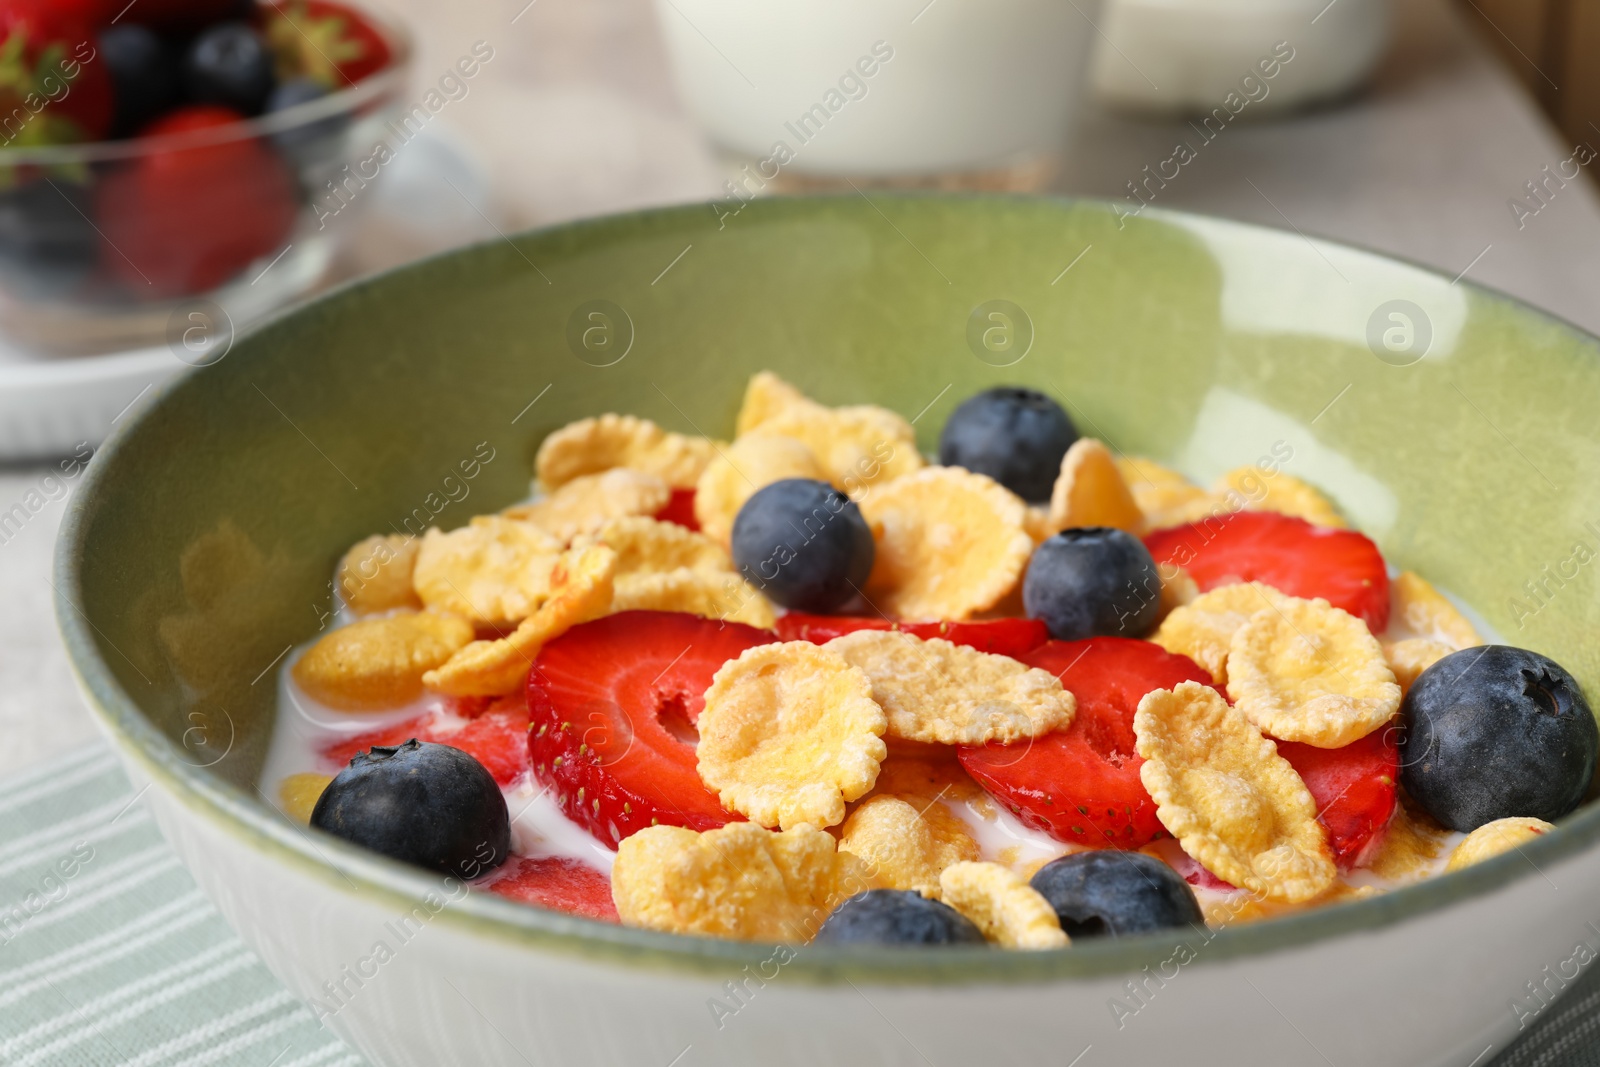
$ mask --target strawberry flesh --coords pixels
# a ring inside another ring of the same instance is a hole
[[[96,189],[97,221],[108,243],[101,256],[106,269],[136,293],[153,298],[188,295],[215,289],[259,258],[274,253],[288,239],[299,211],[297,179],[283,158],[264,141],[239,135],[237,126],[245,116],[223,107],[193,105],[174,110],[141,131],[142,137],[185,137],[215,131],[219,140],[185,147],[153,149],[108,172]]]
[[[1319,821],[1323,824],[1337,865],[1344,871],[1361,865],[1381,839],[1396,806],[1396,783],[1399,771],[1398,730],[1388,726],[1340,749],[1323,749],[1301,743],[1277,742],[1278,751],[1300,774],[1317,805]]]
[[[658,521],[675,523],[697,533],[701,528],[695,514],[695,489],[673,489],[668,503],[655,517]]]
[[[1364,620],[1373,633],[1381,633],[1387,625],[1390,601],[1387,568],[1373,541],[1356,531],[1315,526],[1299,518],[1270,512],[1242,511],[1148,534],[1144,540],[1157,564],[1183,567],[1203,591],[1238,582],[1259,581],[1289,595],[1306,599],[1320,598]]]
[[[543,647],[528,678],[529,747],[535,778],[551,788],[565,814],[611,848],[639,829],[658,823],[706,831],[737,820],[701,782],[696,764],[694,727],[716,670],[747,649],[776,640],[772,632],[678,613],[639,611],[614,615],[575,627]]]
[[[1077,697],[1077,713],[1069,729],[1019,744],[962,747],[958,754],[963,767],[992,795],[1028,825],[1064,842],[1098,847],[1139,848],[1166,833],[1156,816],[1156,806],[1141,782],[1132,721],[1140,699],[1149,692],[1189,681],[1212,684],[1209,674],[1186,657],[1174,655],[1149,642],[1117,637],[1097,637],[1073,642],[1052,641],[1018,657],[1024,663],[1050,671]]]
[[[497,699],[485,707],[463,701],[392,726],[338,741],[322,750],[324,759],[342,767],[354,756],[375,746],[395,746],[410,739],[447,745],[465,751],[485,767],[503,788],[523,777],[529,766],[527,751],[528,711],[521,695]]]
[[[1237,887],[1218,877],[1180,849],[1174,849],[1169,858],[1174,870],[1190,884],[1200,888],[1226,893],[1238,893]]]
[[[1043,645],[1048,638],[1048,630],[1041,620],[1022,618],[1010,618],[964,622],[896,622],[881,618],[817,615],[790,611],[777,621],[779,638],[786,641],[803,640],[821,644],[845,634],[861,630],[896,630],[910,633],[922,639],[939,638],[982,651],[1016,658]]]
[[[82,0],[5,0],[0,3],[0,113],[6,121],[0,141],[6,147],[28,147],[100,140],[110,131],[115,108],[113,81],[95,46],[95,34],[102,15],[100,5]],[[13,176],[0,180],[0,188],[13,182]]]
[[[565,857],[528,857],[514,856],[502,867],[494,880],[483,887],[494,893],[516,901],[587,918],[616,923],[620,921],[612,896],[610,879],[606,874],[584,863]]]

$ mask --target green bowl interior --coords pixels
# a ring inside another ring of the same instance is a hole
[[[373,532],[454,526],[525,496],[537,443],[568,420],[611,410],[647,416],[672,429],[727,438],[747,376],[771,368],[826,403],[881,403],[913,418],[926,451],[953,406],[974,391],[1004,382],[1035,386],[1065,401],[1082,431],[1205,479],[1277,451],[1285,471],[1316,484],[1377,541],[1394,566],[1414,569],[1462,598],[1508,641],[1550,654],[1600,694],[1600,648],[1585,639],[1600,612],[1592,554],[1599,552],[1600,428],[1581,399],[1600,395],[1596,340],[1506,298],[1365,252],[1275,231],[1157,211],[1121,222],[1105,204],[1004,198],[852,197],[756,202],[729,217],[702,205],[598,220],[478,246],[347,288],[243,337],[226,358],[185,378],[103,450],[75,501],[60,553],[62,620],[77,666],[105,716],[177,784],[235,798],[234,823],[262,830],[277,817],[251,802],[275,711],[274,663],[329,622],[332,567],[347,545]],[[1430,339],[1424,359],[1375,355],[1370,337],[1405,321],[1388,319],[1391,301]],[[558,917],[488,910],[495,922],[563,930]],[[998,299],[1023,310],[1006,321],[973,310]],[[665,946],[671,941],[629,930],[612,936]]]

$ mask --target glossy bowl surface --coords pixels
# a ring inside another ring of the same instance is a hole
[[[375,531],[458,524],[524,496],[537,443],[568,420],[605,411],[635,412],[682,431],[728,437],[746,377],[772,368],[826,403],[883,403],[913,419],[925,450],[959,400],[991,384],[1028,383],[1062,398],[1083,431],[1205,479],[1277,451],[1285,470],[1322,488],[1398,567],[1415,569],[1462,598],[1508,641],[1549,653],[1600,694],[1596,557],[1600,552],[1600,343],[1506,297],[1374,254],[1278,231],[1156,210],[1130,219],[1106,204],[1005,198],[856,196],[752,202],[732,217],[703,205],[594,220],[485,244],[345,288],[242,337],[226,358],[181,380],[101,450],[73,501],[58,554],[59,619],[84,688],[190,870],[275,972],[377,1063],[671,1062],[689,1046],[702,1063],[848,1063],[1064,1063],[1092,1044],[1099,1062],[1283,1063],[1315,1049],[1336,1064],[1460,1064],[1516,1032],[1526,983],[1597,935],[1600,810],[1584,810],[1522,852],[1386,896],[1192,937],[1085,942],[1059,953],[786,950],[622,929],[470,894],[289,825],[256,792],[275,708],[274,664],[327,623],[333,563],[350,543]],[[400,939],[393,923],[412,914],[429,936]],[[468,481],[458,465],[487,447],[494,456]],[[397,942],[392,960],[372,963],[378,941]]]

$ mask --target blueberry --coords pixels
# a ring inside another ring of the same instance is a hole
[[[1076,640],[1097,636],[1143,637],[1155,625],[1159,611],[1160,579],[1151,555],[1139,539],[1123,531],[1102,527],[1081,527],[1064,530],[1040,544],[1031,559],[1022,589],[1026,615],[1045,621],[1053,639]]]
[[[99,49],[113,83],[115,104],[113,136],[124,137],[130,135],[179,102],[181,91],[178,59],[164,39],[145,26],[129,23],[108,28],[98,36]]]
[[[914,891],[875,889],[852,896],[836,907],[815,934],[814,943],[840,945],[906,945],[987,944],[983,934],[975,924],[948,905],[926,898]]]
[[[310,825],[402,862],[463,879],[473,879],[501,864],[509,855],[510,833],[507,804],[492,775],[472,756],[454,747],[412,739],[396,747],[376,746],[352,758],[348,766],[329,784],[314,807]]]
[[[1497,819],[1517,816],[1554,820],[1572,811],[1582,800],[1593,778],[1600,749],[1600,732],[1577,681],[1557,663],[1537,653],[1508,646],[1493,645],[1457,651],[1436,662],[1419,676],[1402,703],[1401,780],[1408,794],[1442,825],[1466,833]]]
[[[100,237],[90,221],[91,193],[88,187],[76,185],[62,178],[30,181],[0,193],[0,285],[22,298],[47,298],[62,295],[79,286],[94,270],[100,250]]]
[[[1063,930],[1072,938],[1131,935],[1172,928],[1191,927],[1204,928],[1204,917],[1192,889],[1170,866],[1147,854],[1109,849],[1076,853],[1048,863],[1036,873],[1030,883],[1054,907]]]
[[[1059,404],[1038,391],[1017,387],[999,387],[971,396],[956,408],[944,426],[939,443],[939,463],[948,466],[959,466],[991,477],[1027,501],[1035,503],[1048,502],[1066,450],[1079,438],[1073,423]]]
[[[258,33],[245,22],[225,22],[213,26],[201,33],[190,46],[183,65],[184,83],[190,97],[195,103],[225,106],[249,116],[260,115],[276,82],[272,54]]]
[[[825,482],[806,479],[785,479],[763,487],[749,498],[738,513],[732,531],[732,557],[747,579],[770,599],[786,608],[814,612],[832,611],[850,600],[871,572],[875,551],[871,532],[855,503]]]
[[[338,154],[343,144],[343,135],[348,126],[348,115],[342,111],[313,121],[291,126],[272,134],[270,139],[284,153],[303,165],[310,165],[330,159]],[[322,83],[310,78],[296,78],[277,85],[269,95],[265,108],[266,114],[276,114],[329,96],[329,91]]]

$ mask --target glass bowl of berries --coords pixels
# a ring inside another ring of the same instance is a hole
[[[52,355],[85,355],[167,344],[203,363],[209,342],[193,333],[240,326],[313,289],[326,276],[370,189],[394,154],[390,127],[407,74],[411,43],[400,26],[338,0],[0,0],[0,334],[10,346]]]

